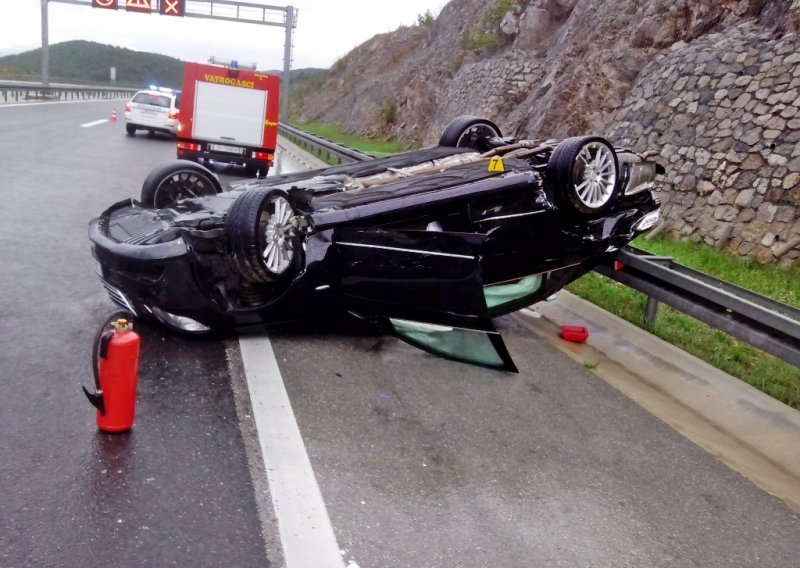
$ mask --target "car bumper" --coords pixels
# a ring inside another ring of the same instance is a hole
[[[239,147],[242,153],[231,153],[218,151],[211,142],[186,138],[179,135],[177,147],[177,158],[195,161],[203,160],[243,165],[247,167],[260,170],[264,176],[273,165],[274,151],[265,149],[246,146]],[[261,157],[255,157],[258,153]]]
[[[178,129],[178,119],[166,119],[168,120],[159,119],[153,120],[146,117],[138,116],[131,116],[131,113],[127,112],[125,114],[125,120],[127,124],[143,129],[153,130],[177,135]]]
[[[196,152],[179,149],[176,156],[180,159],[185,159],[194,161],[203,160],[210,160],[215,162],[237,164],[261,170],[265,175],[273,163],[267,163],[261,160],[228,154],[206,151]]]
[[[184,331],[195,332],[214,327],[227,327],[227,318],[210,302],[197,281],[186,244],[180,239],[159,244],[144,246],[121,243],[109,238],[102,230],[103,216],[91,221],[89,225],[89,237],[92,244],[92,252],[99,264],[98,275],[113,301],[119,305],[134,312],[136,316],[164,320],[165,315],[186,318],[201,324],[202,328],[182,329],[180,325],[171,325]]]

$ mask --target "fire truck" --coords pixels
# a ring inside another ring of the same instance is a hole
[[[179,117],[177,151],[178,158],[196,161],[212,161],[243,165],[249,173],[265,176],[273,163],[278,131],[279,93],[279,77],[257,72],[254,64],[248,68],[233,61],[220,63],[212,57],[210,64],[186,63],[184,73],[182,102]]]

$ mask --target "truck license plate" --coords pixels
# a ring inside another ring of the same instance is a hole
[[[240,155],[244,153],[244,149],[239,147],[227,145],[215,144],[209,144],[209,149],[213,151],[223,152],[228,153],[236,154]]]

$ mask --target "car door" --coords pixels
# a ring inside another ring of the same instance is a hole
[[[384,321],[391,332],[407,342],[443,357],[494,368],[517,371],[488,313],[482,283],[482,248],[486,239],[482,234],[429,231],[398,231],[379,229],[338,228],[334,231],[333,246],[345,308],[357,316]]]

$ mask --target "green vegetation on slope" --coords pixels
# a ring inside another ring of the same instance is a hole
[[[292,74],[288,107],[288,116],[295,116],[302,103],[305,98],[321,88],[321,87],[330,74],[330,70],[319,70],[311,68],[309,72],[296,76]],[[282,117],[284,120],[288,117]]]
[[[301,69],[294,69],[290,70],[290,82],[293,83],[307,81],[327,71],[326,69],[318,68],[303,68]],[[265,73],[281,76],[283,75],[283,70],[270,70]]]
[[[711,275],[736,285],[750,290],[796,308],[800,309],[800,269],[782,269],[775,266],[761,265],[751,259],[742,259],[707,246],[703,246],[687,241],[677,241],[664,237],[649,240],[642,238],[637,239],[634,245],[656,255],[671,256],[680,264]]]
[[[0,64],[0,77],[8,78],[12,79],[16,79],[31,80],[31,74],[21,69],[14,67],[8,65]]]
[[[478,53],[490,53],[505,43],[508,40],[502,36],[499,31],[500,22],[502,21],[506,14],[514,9],[514,3],[510,0],[493,0],[493,2],[487,4],[477,23],[473,27],[464,38],[464,47],[469,50]]]

